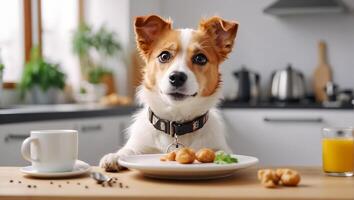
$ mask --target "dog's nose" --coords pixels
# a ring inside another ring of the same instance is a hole
[[[179,87],[180,87],[185,83],[187,79],[187,75],[183,72],[181,72],[175,71],[171,73],[169,77],[169,82],[170,82],[172,86]]]

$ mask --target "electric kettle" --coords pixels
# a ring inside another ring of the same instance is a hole
[[[249,71],[245,66],[242,66],[241,70],[235,71],[233,74],[236,80],[236,90],[235,101],[245,102],[254,101],[258,100],[260,95],[260,77],[257,73]]]
[[[284,69],[276,71],[273,73],[271,78],[270,93],[271,100],[279,101],[292,102],[296,102],[301,100],[301,99],[305,98],[306,94],[306,89],[304,77],[302,73],[292,68],[291,64],[287,64],[289,65]]]

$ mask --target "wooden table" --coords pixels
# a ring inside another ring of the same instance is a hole
[[[0,167],[0,199],[29,199],[33,200],[37,199],[41,200],[48,199],[52,200],[67,199],[150,199],[158,200],[161,199],[220,199],[289,199],[293,200],[298,199],[316,199],[320,200],[334,199],[339,200],[343,199],[354,200],[354,177],[329,177],[322,174],[320,168],[294,168],[300,171],[302,178],[300,186],[296,187],[281,187],[274,189],[267,189],[260,185],[256,178],[256,173],[257,169],[248,169],[238,172],[232,177],[218,180],[200,181],[172,181],[151,179],[145,178],[137,171],[126,171],[118,173],[108,173],[109,176],[118,178],[117,183],[112,187],[103,187],[97,184],[89,177],[84,177],[69,179],[58,179],[54,180],[42,179],[35,179],[23,176],[17,167]],[[103,171],[95,166],[94,171]]]

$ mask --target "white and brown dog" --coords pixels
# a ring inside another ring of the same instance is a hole
[[[144,79],[137,96],[144,107],[135,115],[134,122],[128,129],[129,137],[128,141],[118,152],[105,155],[100,162],[100,166],[109,171],[114,171],[119,169],[118,157],[137,154],[160,153],[164,152],[167,146],[174,142],[176,135],[181,143],[196,150],[205,147],[232,153],[226,142],[222,119],[215,107],[221,97],[221,78],[219,66],[227,57],[232,50],[238,27],[238,23],[224,20],[219,17],[214,17],[201,21],[197,30],[187,29],[172,29],[172,22],[155,15],[136,17],[135,22],[135,29],[137,46],[146,64],[144,71]]]

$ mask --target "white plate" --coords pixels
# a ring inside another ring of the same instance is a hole
[[[74,167],[73,171],[67,172],[40,172],[35,169],[31,166],[27,166],[20,169],[21,172],[25,174],[33,177],[44,178],[56,178],[69,177],[73,177],[85,174],[86,173],[90,172],[91,168],[91,166],[83,161],[77,160]]]
[[[219,178],[228,176],[232,175],[235,171],[249,167],[254,165],[258,163],[258,159],[254,157],[241,155],[231,155],[238,159],[238,163],[228,164],[202,163],[184,164],[180,164],[174,161],[169,161],[163,162],[159,159],[165,154],[147,154],[145,155],[138,155],[123,157],[119,159],[119,164],[130,169],[134,169],[142,172],[145,176],[157,178],[174,179],[208,179]]]

